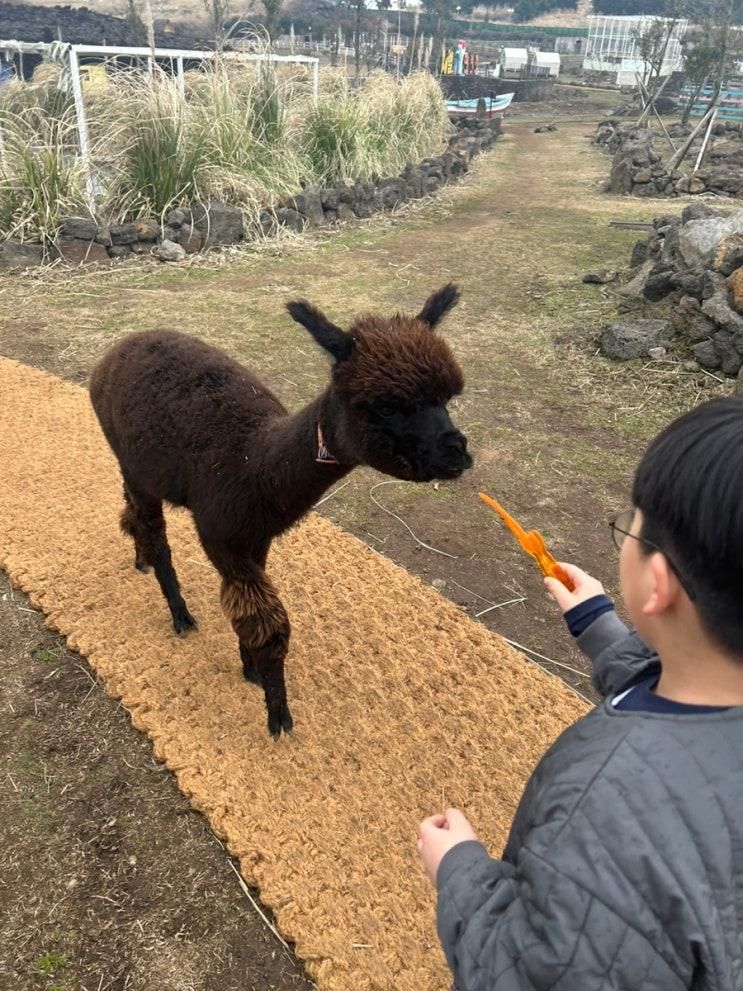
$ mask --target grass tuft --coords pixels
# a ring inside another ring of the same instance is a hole
[[[83,170],[75,148],[76,135],[74,113],[68,108],[58,117],[47,115],[40,109],[32,107],[14,111],[0,108],[0,133],[2,137],[0,148],[0,235],[49,244],[54,241],[65,216],[86,214]]]
[[[53,976],[60,970],[67,966],[67,960],[64,955],[54,952],[46,952],[39,957],[33,964],[34,971],[45,976]]]
[[[312,98],[310,75],[304,66],[277,66],[268,62],[242,63],[227,56],[186,75],[182,89],[177,78],[163,75],[152,78],[132,69],[109,73],[109,84],[86,97],[97,190],[97,212],[109,221],[162,215],[175,206],[218,199],[240,206],[250,226],[256,226],[260,214],[306,186],[397,174],[405,165],[442,151],[449,128],[442,91],[430,75],[421,72],[401,80],[376,72],[358,89],[352,89],[339,70],[322,70],[317,103]],[[13,83],[0,105],[0,234],[52,242],[65,215],[86,213],[83,171],[78,157],[74,113],[52,70],[32,84]]]

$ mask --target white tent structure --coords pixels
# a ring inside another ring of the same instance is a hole
[[[69,79],[74,101],[80,154],[86,178],[86,191],[89,208],[93,211],[95,203],[95,180],[92,167],[87,120],[81,80],[81,59],[102,61],[107,64],[115,64],[117,58],[138,59],[146,64],[150,73],[164,63],[177,78],[182,92],[184,87],[184,66],[186,62],[210,62],[218,56],[214,50],[183,50],[158,48],[75,45],[61,42],[43,43],[29,43],[10,40],[0,40],[0,53],[6,60],[22,54],[40,55],[47,60],[61,64]],[[220,57],[228,61],[277,62],[302,63],[311,65],[313,96],[317,100],[319,77],[319,57],[300,55],[281,56],[268,53],[223,53]]]
[[[500,62],[504,73],[518,73],[527,68],[528,62],[528,51],[524,48],[510,48],[506,47],[502,50]]]
[[[534,53],[534,66],[541,71],[539,74],[547,74],[553,78],[559,75],[561,64],[560,54],[556,52],[546,52],[538,51]]]

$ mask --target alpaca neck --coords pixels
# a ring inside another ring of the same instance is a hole
[[[357,466],[358,462],[342,450],[334,429],[332,396],[329,390],[297,413],[280,419],[272,425],[270,440],[272,471],[271,483],[275,491],[274,497],[281,509],[284,530],[310,510],[326,491]],[[321,429],[322,435],[330,455],[338,463],[323,463],[319,461],[318,425]]]

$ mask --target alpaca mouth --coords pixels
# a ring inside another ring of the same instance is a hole
[[[401,457],[397,459],[396,469],[394,475],[403,480],[408,480],[420,483],[438,480],[453,480],[459,478],[467,470],[473,466],[473,459],[469,453],[465,452],[461,457],[450,463],[412,462]]]
[[[460,477],[464,472],[472,467],[474,463],[472,456],[466,450],[461,457],[456,462],[442,465],[431,466],[431,469],[434,473],[433,477],[441,479],[455,479]]]
[[[471,458],[469,464],[462,464],[455,466],[421,466],[417,468],[414,474],[416,481],[423,482],[428,482],[436,480],[453,480],[458,478],[472,465]]]

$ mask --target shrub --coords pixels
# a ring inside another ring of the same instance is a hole
[[[33,107],[16,112],[0,109],[0,130],[3,136],[0,151],[0,231],[7,236],[48,243],[55,239],[64,216],[86,214],[84,173],[77,151],[74,112],[65,109],[59,117],[49,117]]]
[[[319,181],[333,182],[340,178],[367,178],[397,173],[406,165],[441,151],[449,125],[440,87],[428,73],[417,73],[400,81],[379,71],[371,75],[359,90],[351,91],[345,81],[335,82],[329,93],[325,93],[309,111],[306,123],[305,144],[314,174]]]
[[[313,100],[307,68],[263,62],[244,63],[226,56],[199,71],[187,72],[183,83],[163,73],[153,78],[137,71],[112,71],[110,84],[86,97],[98,212],[107,219],[127,219],[164,214],[170,207],[214,198],[240,205],[249,221],[306,185],[334,183],[343,178],[368,178],[398,173],[405,165],[442,151],[449,128],[442,91],[432,76],[421,72],[401,80],[376,72],[359,89],[351,89],[344,74],[337,70],[323,69],[317,102]],[[15,109],[0,109],[6,148],[0,168],[0,234],[53,239],[63,216],[84,211],[84,175],[78,157],[73,109],[49,74],[33,93],[23,89],[12,92]]]

